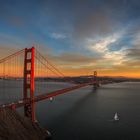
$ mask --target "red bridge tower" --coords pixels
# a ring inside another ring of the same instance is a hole
[[[35,122],[35,109],[34,94],[34,62],[35,52],[35,48],[33,47],[28,49],[26,47],[25,51],[24,64],[24,81],[23,96],[24,100],[26,103],[24,105],[24,112],[25,116],[31,118],[32,121]],[[27,101],[29,102],[26,102]]]

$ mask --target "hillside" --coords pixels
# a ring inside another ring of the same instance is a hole
[[[0,140],[47,140],[48,138],[48,134],[46,130],[42,128],[36,123],[37,124],[32,124],[32,123],[28,118],[22,117],[16,112],[10,109],[4,109],[0,110]]]

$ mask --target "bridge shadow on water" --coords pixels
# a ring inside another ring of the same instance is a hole
[[[111,84],[111,88],[107,87],[101,87],[95,91],[91,87],[85,88],[79,89],[81,90],[76,90],[64,95],[56,97],[52,102],[48,101],[44,101],[44,104],[40,106],[39,119],[43,126],[49,129],[53,136],[53,140],[101,140],[105,139],[110,140],[139,140],[140,138],[139,132],[140,128],[139,124],[140,122],[139,120],[140,114],[138,111],[140,109],[139,105],[139,90],[136,89],[130,90],[130,87],[126,92],[126,88],[120,88],[113,90]],[[116,110],[121,114],[121,118],[119,122],[113,122],[109,120],[113,118],[113,116]],[[42,108],[42,113],[40,112]]]
[[[61,114],[56,117],[54,121],[49,124],[49,126],[46,124],[48,127],[53,136],[53,140],[84,140],[91,139],[93,136],[94,138],[93,127],[92,129],[88,120],[88,123],[86,119],[92,120],[91,116],[87,115],[90,114],[87,112],[92,112],[92,109],[93,107],[95,112],[96,108],[96,102],[98,91],[99,90],[95,90],[92,88],[90,88],[90,91],[82,96],[81,98],[76,100],[73,104],[73,102],[70,103],[72,104],[71,107],[66,110]],[[71,95],[74,96],[75,93]],[[78,90],[75,92],[79,92]],[[79,94],[81,93],[76,93]],[[96,134],[95,130],[94,131]],[[90,106],[92,107],[89,107]],[[91,123],[92,125],[92,122]]]
[[[61,114],[63,115],[58,117],[62,118],[60,117],[66,118],[66,121],[68,116],[69,118],[69,115],[74,113],[78,111],[78,110],[83,108],[88,101],[88,100],[92,98],[93,99],[96,95],[97,97],[97,90],[93,89],[92,90],[92,91],[87,93],[79,99],[77,100],[75,100],[77,101],[73,103],[75,104],[72,104],[71,108],[65,111],[65,114]],[[81,93],[76,93],[79,94]]]

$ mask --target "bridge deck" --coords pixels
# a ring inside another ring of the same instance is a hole
[[[67,88],[63,89],[48,93],[36,96],[35,95],[34,102],[36,102],[41,101],[49,98],[63,94],[67,92],[81,88],[92,84],[90,83],[86,83],[77,85]],[[16,108],[23,107],[25,103],[26,104],[31,103],[31,101],[29,100],[22,100],[9,104],[4,104],[0,106],[0,110],[2,108],[10,108],[8,107],[12,108]],[[94,84],[95,84],[95,82],[91,83]]]

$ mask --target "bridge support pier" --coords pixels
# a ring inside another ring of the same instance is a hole
[[[25,102],[24,107],[24,115],[27,117],[31,118],[32,122],[35,122],[35,109],[34,94],[34,62],[35,52],[35,48],[34,47],[27,49],[26,47],[25,51],[24,64],[24,81],[23,85],[24,83],[23,97]]]

